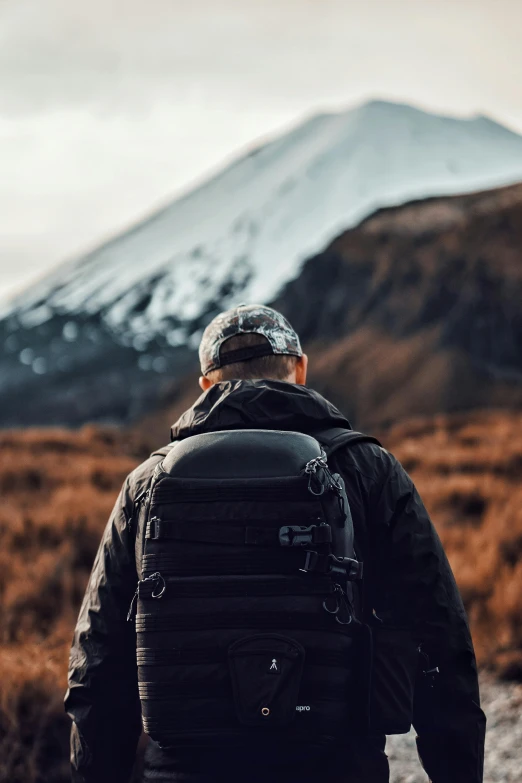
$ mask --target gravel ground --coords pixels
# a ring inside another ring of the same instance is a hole
[[[488,718],[487,728],[484,783],[522,783],[522,685],[501,682],[484,675],[481,679],[481,694],[482,706]],[[427,783],[428,779],[423,771],[417,758],[415,743],[415,735],[412,730],[408,735],[396,735],[387,739],[387,752],[390,760],[391,776],[391,783]]]

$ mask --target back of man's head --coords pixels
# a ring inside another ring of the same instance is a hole
[[[205,390],[215,383],[231,379],[271,379],[305,384],[306,379],[307,356],[303,354],[298,335],[283,315],[272,308],[261,305],[241,305],[216,316],[206,329],[202,338],[199,351],[202,376],[199,384]]]

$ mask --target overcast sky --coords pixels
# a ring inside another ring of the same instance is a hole
[[[60,261],[88,249],[175,196],[252,143],[322,109],[342,109],[373,97],[411,102],[427,109],[461,115],[484,112],[522,133],[522,0],[252,0],[7,0],[0,0],[0,297],[18,289]]]

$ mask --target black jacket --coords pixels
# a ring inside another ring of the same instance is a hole
[[[398,461],[387,451],[371,443],[360,443],[336,452],[333,465],[344,477],[353,516],[357,543],[365,562],[365,584],[371,605],[385,622],[414,621],[431,668],[438,667],[440,672],[434,683],[426,676],[416,690],[414,718],[419,754],[432,783],[478,783],[482,781],[485,717],[480,708],[475,658],[464,609],[449,565],[437,535],[415,487]],[[73,721],[71,740],[72,780],[83,783],[128,783],[141,730],[135,654],[135,631],[125,618],[138,580],[135,561],[136,500],[148,485],[155,466],[173,445],[169,445],[154,454],[127,477],[104,533],[80,611],[71,652],[66,708]],[[247,427],[284,429],[311,433],[330,427],[351,427],[338,410],[317,393],[305,387],[282,382],[260,381],[228,381],[212,387],[172,427],[172,441],[206,431]]]

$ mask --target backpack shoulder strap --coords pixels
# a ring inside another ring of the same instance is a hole
[[[377,438],[366,434],[340,427],[333,427],[327,429],[321,430],[311,433],[321,445],[329,458],[340,448],[366,442],[371,443],[383,447]],[[365,581],[364,579],[358,583],[359,591],[359,598],[361,610],[361,616],[366,624],[370,623],[372,612],[367,603],[367,599],[365,587]],[[363,558],[368,550],[368,546],[367,533],[364,525],[358,528],[356,538],[356,542],[360,545]]]
[[[155,451],[151,454],[149,459],[155,457],[162,457],[156,463],[148,478],[147,482],[140,493],[135,497],[133,507],[133,534],[136,569],[138,574],[138,578],[142,578],[142,571],[145,536],[145,531],[147,523],[146,512],[153,484],[157,477],[158,473],[161,469],[163,458],[167,456],[175,444],[171,443]]]
[[[333,427],[312,433],[324,448],[329,457],[340,448],[353,445],[357,443],[367,442],[382,446],[378,439],[372,436],[352,430],[340,427]]]

